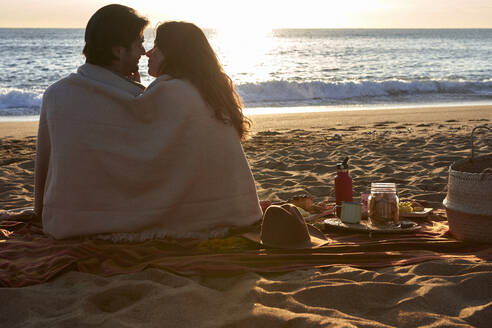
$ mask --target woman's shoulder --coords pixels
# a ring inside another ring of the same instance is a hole
[[[198,90],[194,87],[192,83],[184,79],[177,79],[168,75],[164,75],[157,78],[151,83],[142,96],[145,98],[153,99],[158,102],[162,103],[162,102],[178,104],[182,106],[190,106],[194,108],[204,106],[206,106]]]
[[[145,91],[147,92],[158,86],[163,83],[174,80],[173,77],[172,77],[168,75],[163,75],[158,77],[150,83],[147,87]]]
[[[154,80],[146,89],[145,92],[151,92],[149,91],[160,89],[158,90],[173,89],[193,89],[193,87],[191,83],[186,80],[182,79],[173,78],[172,76],[168,75],[162,75]]]

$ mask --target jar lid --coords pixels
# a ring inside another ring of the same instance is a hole
[[[396,191],[396,184],[394,183],[371,183],[371,190],[378,191]]]

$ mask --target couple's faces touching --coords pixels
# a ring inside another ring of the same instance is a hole
[[[146,55],[149,59],[148,64],[148,73],[150,76],[157,77],[161,75],[161,69],[164,59],[164,55],[155,44],[153,48],[146,52],[143,44],[144,40],[143,33],[139,38],[132,43],[129,48],[120,46],[113,49],[115,56],[119,58],[119,70],[122,75],[129,76],[138,72],[138,64],[142,55]]]

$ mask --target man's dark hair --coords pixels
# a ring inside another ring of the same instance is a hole
[[[85,45],[83,51],[87,63],[103,66],[108,66],[115,58],[112,52],[112,47],[117,46],[121,46],[129,48],[134,41],[136,41],[149,22],[145,17],[139,16],[134,9],[122,5],[112,4],[101,8],[90,18],[85,31]]]

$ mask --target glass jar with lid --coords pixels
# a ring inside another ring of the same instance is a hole
[[[376,225],[397,224],[399,221],[399,199],[396,192],[396,183],[371,183],[371,192],[368,198],[368,217],[371,223]]]

